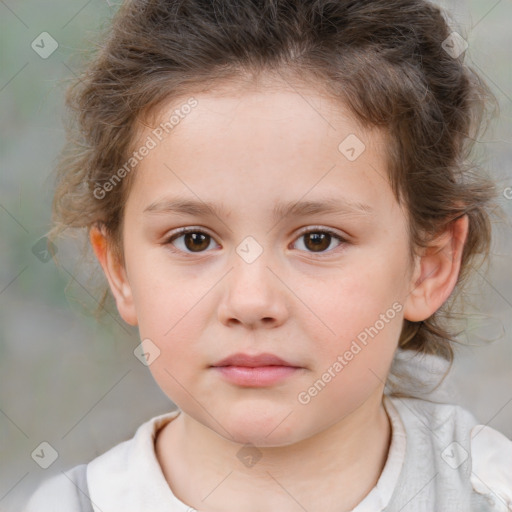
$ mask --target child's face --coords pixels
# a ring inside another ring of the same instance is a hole
[[[412,282],[406,219],[386,179],[386,148],[379,132],[364,132],[341,107],[310,90],[281,88],[221,95],[196,94],[198,105],[160,142],[150,127],[142,134],[141,145],[149,136],[157,143],[136,167],[137,176],[126,205],[123,237],[127,279],[123,289],[125,300],[117,302],[124,319],[139,326],[141,339],[150,339],[161,353],[149,367],[161,388],[187,415],[228,439],[267,446],[295,443],[327,428],[366,403],[378,403],[397,343]],[[221,370],[213,365],[237,352],[250,355],[273,354],[298,368]],[[305,210],[299,213],[273,215],[275,206],[307,203],[316,202],[321,207],[336,203],[336,211]],[[179,200],[197,204],[197,212],[148,210],[149,205],[163,205]],[[188,98],[161,109],[161,120],[165,122]],[[175,229],[193,226],[196,237],[182,235],[168,242]],[[219,208],[218,216],[201,210],[207,202]],[[321,234],[328,229],[347,240],[342,242]]]

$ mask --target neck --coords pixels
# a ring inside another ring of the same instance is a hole
[[[200,510],[225,512],[244,510],[249,511],[276,508],[284,512],[300,510],[348,511],[358,504],[376,484],[386,462],[391,436],[390,423],[382,403],[382,392],[378,393],[347,417],[323,431],[309,438],[288,446],[252,448],[246,452],[247,458],[241,463],[239,451],[243,446],[224,438],[182,412],[161,430],[156,440],[156,452],[165,477],[176,497],[188,505]]]

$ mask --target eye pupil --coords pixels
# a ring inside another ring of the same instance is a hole
[[[185,236],[184,241],[187,248],[188,249],[195,252],[199,252],[205,249],[209,246],[209,242],[210,236],[202,233],[186,233]]]
[[[318,252],[326,249],[330,246],[331,236],[327,233],[309,233],[305,235],[306,239],[306,246],[316,252]],[[308,242],[312,242],[312,247],[308,246]]]

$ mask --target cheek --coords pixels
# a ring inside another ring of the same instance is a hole
[[[204,352],[198,344],[201,334],[200,323],[191,318],[186,317],[166,334],[169,329],[169,323],[161,324],[165,329],[163,333],[155,331],[155,324],[148,323],[147,332],[157,332],[152,337],[148,336],[156,345],[159,355],[149,367],[154,379],[167,396],[174,402],[180,405],[190,400],[190,394],[199,372],[203,370],[207,363]]]
[[[365,328],[374,325],[384,314],[387,320],[393,320],[396,316],[398,306],[392,307],[396,303],[400,304],[401,296],[401,286],[395,276],[376,270],[374,265],[373,271],[361,270],[342,277],[338,280],[333,279],[335,284],[330,283],[324,287],[316,302],[319,315],[331,329],[330,338],[350,339],[356,337]]]
[[[402,326],[403,316],[402,292],[403,280],[403,273],[400,269],[400,262],[394,265],[388,259],[387,264],[361,265],[358,270],[324,284],[323,288],[311,300],[323,323],[330,328],[318,328],[323,325],[311,315],[308,329],[314,339],[318,365],[315,369],[317,378],[330,369],[331,374],[335,373],[338,385],[330,386],[335,394],[337,388],[371,387],[379,384],[378,379],[385,381],[387,372],[397,345]]]
[[[335,335],[317,336],[313,343],[315,348],[315,365],[311,377],[301,390],[302,394],[298,398],[300,404],[309,403],[315,409],[326,411],[326,423],[342,410],[346,413],[356,408],[380,387],[384,386],[397,345],[402,323],[402,305],[399,301],[391,302],[391,297],[368,294],[372,287],[355,286],[354,290],[346,289],[347,294],[339,294],[338,301],[326,302],[324,312],[331,328],[335,331]],[[340,406],[333,408],[333,403]]]
[[[201,279],[188,277],[187,272],[180,272],[175,269],[171,273],[166,265],[159,261],[144,261],[140,258],[130,280],[134,303],[139,323],[140,337],[145,337],[159,339],[163,345],[170,343],[177,334],[180,338],[179,332],[184,322],[188,321],[191,315],[197,315],[198,308],[196,307],[212,286],[211,279]]]
[[[205,355],[199,345],[207,316],[207,312],[204,309],[206,301],[200,299],[209,291],[205,285],[196,287],[190,286],[190,282],[170,281],[168,286],[163,279],[154,280],[154,278],[140,279],[134,290],[134,299],[138,318],[140,339],[151,339],[159,352],[159,357],[148,367],[156,381],[173,400],[180,395],[180,383],[184,384],[192,381],[197,373],[198,367],[204,363]]]

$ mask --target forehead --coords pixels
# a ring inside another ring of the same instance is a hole
[[[386,203],[392,199],[387,179],[385,141],[381,131],[364,129],[354,118],[348,107],[319,90],[293,84],[273,83],[248,87],[225,87],[181,97],[163,104],[156,111],[151,124],[142,131],[138,144],[151,139],[155,145],[138,166],[132,192],[140,207],[153,203],[168,192],[183,193],[213,201],[217,198],[222,202],[243,205],[246,210],[256,206],[257,198],[274,203],[279,199],[293,200],[308,195],[307,199],[316,200],[338,189],[358,202]]]
[[[186,95],[163,104],[156,110],[155,126],[163,126],[171,118],[173,113],[186,110],[186,103],[194,99],[196,104],[189,112],[179,115],[178,123],[171,130],[177,139],[179,131],[185,137],[202,139],[229,136],[234,147],[239,139],[243,139],[244,145],[263,143],[271,149],[269,134],[280,134],[279,141],[283,141],[285,134],[289,142],[307,140],[314,142],[324,140],[328,143],[333,142],[326,139],[326,135],[335,138],[343,135],[338,131],[347,127],[359,133],[362,138],[366,137],[365,130],[353,115],[348,107],[322,90],[298,83],[291,83],[281,80],[275,80],[270,82],[229,85],[225,84],[212,90]]]

